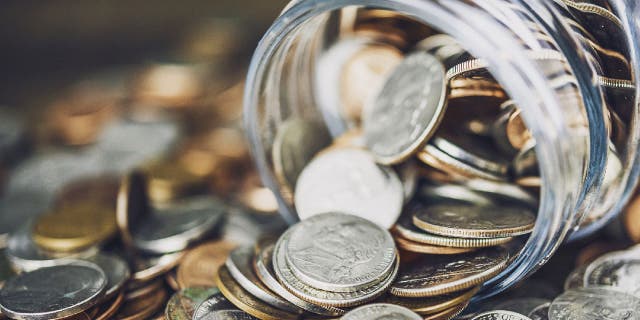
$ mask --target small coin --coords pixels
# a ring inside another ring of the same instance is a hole
[[[549,315],[549,310],[551,303],[549,302],[541,305],[540,305],[532,310],[528,315],[528,317],[532,320],[549,320],[548,313]]]
[[[180,287],[183,288],[197,286],[215,286],[212,276],[220,266],[224,264],[229,254],[237,245],[233,243],[221,240],[204,243],[192,249],[187,253],[177,269],[177,280]]]
[[[414,262],[403,267],[390,289],[391,294],[402,297],[430,297],[462,290],[476,286],[496,275],[505,268],[509,258],[507,251],[501,247],[491,247],[469,253],[450,256],[425,256]]]
[[[537,307],[541,305],[550,303],[550,301],[546,299],[538,298],[517,298],[515,299],[510,299],[499,303],[494,306],[493,309],[503,310],[515,312],[525,315],[529,314]]]
[[[573,289],[580,288],[584,286],[584,279],[586,270],[588,266],[586,264],[580,266],[573,270],[565,280],[563,288],[565,291]]]
[[[194,315],[195,310],[197,306],[213,294],[218,293],[218,289],[214,287],[189,287],[181,290],[175,293],[168,301],[165,310],[165,318],[168,320],[191,320]]]
[[[297,319],[298,315],[269,306],[271,305],[266,304],[254,297],[240,286],[232,277],[227,268],[223,265],[219,269],[214,278],[218,287],[224,296],[238,308],[260,319],[271,320]]]
[[[237,309],[236,307],[226,299],[222,293],[218,292],[212,294],[204,300],[198,305],[197,305],[193,314],[193,320],[199,320],[210,319],[210,315],[216,311]]]
[[[535,223],[535,215],[525,206],[506,205],[494,206],[478,206],[466,204],[449,204],[424,207],[423,210],[414,213],[413,221],[416,226],[428,232],[444,236],[468,238],[482,238],[511,237],[531,232]]]
[[[391,73],[372,104],[364,109],[363,124],[365,139],[367,146],[373,153],[379,162],[385,164],[397,164],[421,148],[434,133],[443,116],[446,105],[447,86],[445,82],[445,69],[441,62],[434,56],[423,51],[418,51],[408,55]]]
[[[320,290],[336,292],[350,292],[359,290],[379,282],[388,276],[395,264],[396,250],[393,239],[388,231],[369,221],[359,217],[340,213],[324,213],[305,220],[290,229],[289,240],[284,248],[286,261],[294,275],[303,282]],[[360,251],[367,254],[360,255]]]
[[[120,257],[114,255],[103,253],[96,255],[85,260],[87,260],[94,263],[105,272],[107,279],[107,284],[106,289],[101,301],[106,301],[111,299],[117,295],[121,291],[125,284],[129,280],[131,273],[128,264]]]
[[[479,290],[480,286],[464,291],[435,296],[435,297],[412,298],[393,296],[395,295],[389,295],[381,299],[384,302],[399,305],[410,309],[415,312],[421,315],[430,315],[439,313],[455,307],[469,301]]]
[[[239,310],[220,310],[211,313],[200,319],[203,320],[258,320],[258,319],[243,311]]]
[[[612,252],[601,257],[590,263],[585,271],[584,278],[584,282],[585,286],[611,286],[613,290],[617,290],[634,295],[640,298],[640,259],[626,252]]]
[[[0,308],[3,314],[15,319],[46,319],[59,318],[76,314],[88,309],[96,303],[104,291],[107,284],[106,274],[95,264],[83,261],[75,261],[71,264],[43,268],[22,274],[6,281],[0,293]]]
[[[167,297],[167,292],[161,288],[150,292],[150,293],[130,299],[125,299],[125,304],[121,307],[113,318],[120,320],[144,320],[148,319],[162,307]]]
[[[344,320],[382,320],[386,319],[403,320],[421,320],[422,318],[411,310],[404,307],[392,304],[382,303],[373,303],[353,309],[339,319]]]
[[[494,310],[496,311],[491,311],[483,313],[472,318],[472,320],[531,320],[530,318],[521,314],[514,312],[510,311],[498,310]]]
[[[640,299],[632,295],[610,289],[610,287],[591,287],[587,288],[580,288],[567,291],[555,299],[552,303],[549,309],[549,320],[555,320],[574,319],[595,320],[608,319],[612,320],[623,319],[640,319]]]
[[[460,248],[444,246],[433,245],[417,242],[403,238],[400,236],[395,237],[395,241],[399,249],[406,251],[423,254],[444,255],[459,254],[473,251],[477,249],[472,247]]]
[[[404,199],[404,190],[400,180],[392,168],[377,165],[369,152],[356,149],[339,149],[329,151],[318,156],[308,164],[300,175],[295,190],[295,204],[299,217],[303,220],[317,214],[328,212],[342,212],[358,216],[371,221],[386,229],[392,225],[400,214]]]

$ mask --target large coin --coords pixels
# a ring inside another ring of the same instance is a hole
[[[472,318],[472,320],[532,320],[529,318],[521,314],[511,311],[497,310],[495,311],[491,311],[483,313]]]
[[[177,270],[177,279],[178,285],[182,288],[197,286],[213,286],[215,283],[211,275],[215,273],[220,266],[224,264],[226,259],[229,254],[237,245],[233,243],[221,240],[204,243],[190,250],[186,255],[180,264]]]
[[[387,319],[402,320],[419,320],[423,319],[419,315],[404,307],[396,305],[383,303],[375,303],[356,308],[346,314],[339,319],[344,320],[383,320]]]
[[[640,319],[640,299],[632,295],[612,290],[606,287],[590,287],[570,290],[557,297],[552,303],[549,310],[549,319],[552,320],[600,320],[604,319],[611,320],[635,320]]]
[[[482,238],[511,237],[528,233],[532,231],[536,217],[526,206],[505,205],[495,206],[478,206],[466,204],[449,204],[428,206],[415,213],[413,221],[416,226],[428,232],[444,236],[468,238]]]
[[[237,308],[232,304],[218,291],[208,297],[197,306],[193,314],[193,320],[199,320],[210,319],[210,314],[223,310],[233,310]]]
[[[44,268],[22,274],[7,281],[0,293],[0,309],[3,314],[15,319],[51,319],[74,315],[86,310],[95,304],[104,291],[107,284],[106,275],[99,267],[92,263],[81,261],[76,261],[71,264]]]
[[[597,259],[588,266],[585,272],[584,280],[585,286],[612,286],[614,290],[617,290],[634,295],[640,298],[640,258],[623,252],[612,252]]]
[[[378,161],[385,164],[393,164],[401,162],[425,144],[428,139],[432,136],[443,116],[446,104],[446,96],[445,69],[441,62],[435,57],[423,51],[419,51],[409,55],[398,65],[387,79],[383,87],[372,104],[366,107],[364,111],[363,124],[366,143],[368,147],[375,155]]]
[[[328,212],[342,212],[355,215],[371,221],[384,228],[390,228],[400,214],[404,200],[403,196],[404,190],[401,182],[396,173],[391,168],[377,165],[369,152],[355,149],[338,149],[325,152],[310,162],[300,175],[295,190],[295,204],[299,217],[303,220],[317,214]]]
[[[395,263],[396,251],[393,239],[388,231],[369,221],[356,216],[339,213],[325,213],[307,219],[290,229],[290,238],[284,249],[287,263],[295,276],[307,284],[321,290],[337,292],[349,292],[356,291],[376,283],[387,277]]]
[[[403,267],[390,290],[391,294],[404,297],[430,297],[470,288],[482,283],[499,273],[507,264],[509,256],[506,250],[500,247],[491,247],[470,253],[447,256],[425,256],[416,261]]]
[[[165,310],[165,318],[168,320],[191,320],[194,315],[196,307],[205,300],[212,295],[220,291],[214,287],[192,287],[190,288],[186,288],[175,293],[168,301]]]

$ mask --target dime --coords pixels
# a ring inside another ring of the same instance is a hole
[[[525,315],[529,314],[536,308],[541,305],[550,303],[550,301],[546,299],[538,298],[518,298],[514,299],[510,299],[506,301],[499,303],[493,307],[493,309],[510,311],[519,313]]]
[[[103,253],[98,254],[98,255],[85,259],[94,263],[104,271],[107,279],[107,286],[103,297],[101,297],[101,301],[106,301],[111,299],[117,295],[122,289],[125,283],[129,280],[131,274],[128,264],[121,258],[114,255]]]
[[[81,261],[75,261],[71,264],[43,268],[22,274],[7,281],[0,292],[0,308],[3,314],[15,319],[46,319],[59,318],[76,314],[88,309],[96,303],[104,291],[107,284],[106,275],[99,267],[92,263]]]
[[[415,226],[412,222],[412,216],[407,214],[402,216],[394,226],[392,230],[403,237],[414,242],[422,243],[437,246],[442,246],[454,248],[478,248],[494,246],[506,243],[514,239],[510,237],[496,238],[464,238],[448,237],[427,233]],[[413,211],[411,208],[409,212]]]
[[[472,318],[472,320],[532,320],[529,318],[521,314],[515,312],[499,310],[491,311],[483,313]]]
[[[363,119],[363,125],[366,144],[375,156],[377,161],[384,164],[394,164],[402,161],[422,147],[434,133],[444,114],[447,88],[445,81],[445,69],[441,62],[435,57],[423,51],[418,51],[408,55],[394,70],[389,76],[373,103],[365,108]]]
[[[408,308],[421,315],[429,315],[439,313],[463,304],[471,299],[479,290],[481,286],[478,286],[468,290],[430,297],[414,298],[400,297],[392,295],[389,295],[381,299],[384,302],[402,306]]]
[[[342,320],[382,320],[386,319],[403,320],[419,320],[423,319],[419,315],[404,307],[385,303],[375,303],[359,307],[352,310],[340,318]]]
[[[634,319],[640,319],[640,299],[632,295],[612,290],[607,287],[591,287],[587,288],[580,288],[567,291],[555,299],[552,303],[549,309],[549,320],[556,320],[569,319],[594,320],[608,319],[612,320],[623,319],[629,320]]]
[[[216,272],[219,267],[224,264],[229,254],[237,245],[233,243],[221,240],[204,243],[192,249],[187,253],[177,269],[177,280],[180,287],[183,288],[197,286],[211,286],[215,285],[212,275]]]
[[[276,308],[294,313],[300,312],[300,309],[275,294],[265,287],[255,273],[252,266],[252,261],[254,254],[254,247],[246,246],[233,250],[227,259],[225,264],[230,274],[244,289],[257,298],[270,305]]]
[[[468,238],[480,238],[511,237],[528,233],[532,231],[536,217],[527,207],[511,205],[489,206],[478,206],[466,204],[449,204],[428,206],[419,211],[414,213],[413,221],[416,226],[428,232],[444,236]]]
[[[239,310],[219,310],[221,311],[216,311],[206,315],[200,320],[258,320],[258,319],[243,311]]]
[[[168,301],[165,310],[165,318],[168,320],[191,320],[194,315],[196,307],[212,295],[220,291],[214,287],[189,287],[181,290],[175,293]]]
[[[584,282],[585,286],[611,286],[613,290],[617,290],[634,295],[640,298],[640,259],[625,252],[614,252],[605,255],[597,259],[588,266],[584,275]]]
[[[228,310],[232,310],[236,307],[228,301],[219,291],[213,294],[212,294],[203,301],[198,305],[197,305],[193,314],[193,320],[200,320],[209,319],[210,314],[214,313],[217,311]]]
[[[588,265],[585,264],[580,266],[573,270],[565,280],[563,288],[565,291],[573,289],[580,288],[584,286],[584,282],[585,274]]]
[[[327,146],[331,143],[331,136],[325,127],[318,123],[296,118],[292,118],[280,125],[275,137],[272,149],[272,159],[275,173],[278,180],[283,186],[286,192],[292,193],[295,188],[298,177],[304,168],[319,151]]]
[[[218,287],[223,295],[238,308],[258,318],[268,320],[274,320],[297,319],[298,315],[272,307],[262,302],[243,289],[231,276],[227,268],[223,265],[219,269],[214,278]]]
[[[390,228],[399,215],[404,201],[403,196],[403,186],[396,173],[391,168],[377,165],[369,152],[355,149],[340,149],[329,151],[318,156],[308,164],[300,175],[295,190],[295,204],[299,217],[303,220],[320,213],[331,212],[342,212],[358,216],[376,223],[383,228]]]
[[[376,283],[387,277],[395,263],[396,249],[391,236],[388,231],[369,221],[356,216],[338,213],[324,213],[305,220],[290,229],[290,239],[284,248],[287,263],[294,275],[303,282],[320,290],[339,292],[349,292],[356,291]]]
[[[411,252],[425,254],[444,255],[457,254],[464,253],[473,251],[477,249],[472,247],[460,248],[444,246],[433,245],[421,243],[399,237],[395,237],[395,241],[400,249]]]
[[[532,320],[549,320],[548,313],[549,315],[549,310],[551,303],[545,303],[541,305],[540,305],[532,310],[528,315],[528,317]]]
[[[501,247],[491,247],[469,253],[453,256],[424,256],[410,264],[404,266],[390,289],[391,294],[403,297],[430,297],[466,289],[476,286],[496,275],[505,268],[509,258],[507,251]]]

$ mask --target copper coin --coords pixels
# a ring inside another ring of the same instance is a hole
[[[218,240],[202,244],[194,248],[187,253],[177,270],[177,281],[180,288],[184,288],[198,286],[215,286],[215,282],[213,276],[217,271],[220,266],[224,264],[230,252],[238,246],[228,241]]]
[[[441,246],[431,245],[417,242],[406,239],[396,235],[395,239],[397,246],[398,244],[399,249],[417,253],[441,255],[456,254],[464,253],[476,250],[478,248],[461,248]]]
[[[630,239],[635,243],[640,243],[640,197],[635,197],[628,205],[625,210],[623,216],[623,221],[626,232]]]
[[[114,319],[123,320],[143,320],[147,319],[162,307],[167,297],[167,292],[163,289],[158,289],[149,294],[126,300],[124,304],[118,311],[114,317]]]
[[[114,298],[110,301],[108,301],[99,307],[97,309],[97,315],[92,319],[97,320],[106,320],[111,318],[118,310],[124,301],[124,293],[120,293],[119,295]]]

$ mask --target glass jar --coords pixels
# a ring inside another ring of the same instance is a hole
[[[248,75],[245,96],[245,123],[254,157],[264,182],[278,197],[281,215],[291,224],[298,219],[287,191],[276,177],[270,154],[278,128],[288,119],[299,118],[323,122],[334,139],[354,125],[343,113],[322,110],[334,102],[330,72],[326,68],[341,68],[323,63],[323,56],[341,39],[345,21],[353,20],[354,12],[368,8],[379,10],[380,15],[397,17],[451,36],[483,64],[521,110],[522,118],[535,141],[535,154],[540,180],[538,220],[523,249],[507,269],[486,284],[479,297],[486,297],[497,293],[529,275],[546,262],[562,242],[592,234],[616,216],[634,188],[638,177],[637,143],[640,136],[638,125],[638,73],[640,69],[640,2],[617,0],[574,1],[570,0],[329,0],[299,0],[291,3],[269,29],[256,49]],[[560,57],[540,57],[536,53],[552,51]],[[353,37],[368,40],[366,33],[355,33]],[[404,51],[414,43],[397,45]],[[586,27],[593,34],[587,38],[583,32]],[[625,59],[627,63],[623,68],[616,65]],[[594,12],[595,5],[606,10]],[[606,43],[606,48],[597,45],[597,41]],[[561,66],[548,61],[562,61]]]

